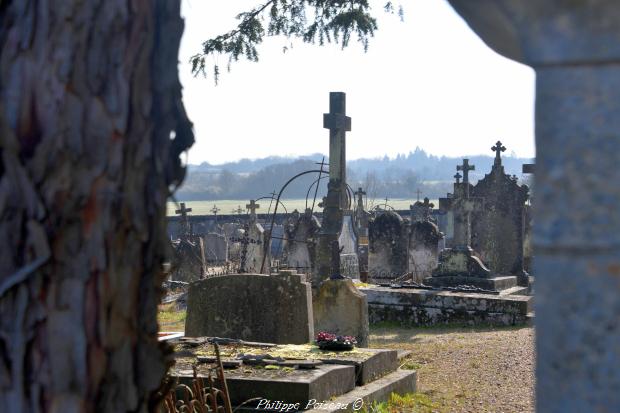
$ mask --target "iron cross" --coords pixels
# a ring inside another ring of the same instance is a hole
[[[187,213],[192,212],[192,208],[186,208],[186,204],[184,203],[180,203],[180,209],[175,210],[175,214],[180,215],[181,215],[182,224],[184,228],[185,235],[191,235],[191,229],[188,218],[188,217]]]
[[[468,185],[469,181],[469,171],[471,171],[475,170],[475,165],[469,165],[469,159],[464,158],[462,165],[457,165],[456,169],[463,172],[463,183]]]
[[[495,165],[501,165],[501,152],[504,152],[507,148],[502,145],[501,141],[498,140],[495,145],[490,149],[496,153],[495,158],[495,162],[494,160]]]

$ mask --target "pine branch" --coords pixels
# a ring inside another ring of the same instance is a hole
[[[246,12],[241,13],[236,17],[241,21],[236,28],[224,34],[217,36],[202,43],[202,51],[191,57],[192,71],[194,75],[202,74],[206,76],[206,57],[215,54],[225,54],[229,55],[228,68],[242,56],[251,61],[257,62],[259,57],[257,46],[262,43],[264,36],[275,36],[282,35],[288,38],[300,38],[303,42],[322,45],[334,42],[340,44],[343,49],[348,46],[352,35],[355,35],[366,51],[369,46],[369,38],[374,36],[374,31],[378,29],[376,20],[370,13],[369,0],[270,0]],[[394,6],[389,0],[384,7],[387,12],[394,13]],[[214,65],[213,71],[216,84],[220,73],[218,65]],[[267,29],[263,26],[263,14],[269,9]],[[313,9],[314,15],[310,23],[306,18],[307,9]],[[402,7],[399,7],[399,14],[402,20]]]

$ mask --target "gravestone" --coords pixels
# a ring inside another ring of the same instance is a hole
[[[439,247],[439,241],[443,239],[443,235],[439,230],[436,224],[427,219],[423,221],[416,221],[412,222],[410,227],[407,253],[408,263],[408,272],[412,274],[412,280],[419,283],[423,282],[425,278],[431,277],[433,272],[438,267]]]
[[[368,264],[369,280],[376,282],[388,282],[407,273],[407,236],[405,223],[401,216],[395,212],[391,211],[381,211],[376,218],[370,220],[369,225],[369,249]]]
[[[356,279],[360,277],[359,262],[357,246],[357,236],[354,227],[351,213],[347,211],[343,217],[343,224],[338,241],[340,249],[340,271],[343,276]]]
[[[358,290],[350,279],[336,280],[331,279],[325,281],[320,285],[319,290],[313,302],[315,329],[317,333],[323,331],[333,333],[337,335],[347,335],[356,337],[359,347],[367,347],[369,336],[368,305],[366,295]]]
[[[185,237],[173,243],[174,253],[172,263],[172,271],[170,279],[176,281],[190,282],[201,279],[206,273],[206,264],[204,243],[201,237],[191,240]]]
[[[359,259],[357,254],[344,254],[340,253],[340,274],[345,277],[356,279],[360,279],[360,270]]]
[[[305,344],[314,338],[311,289],[310,284],[301,281],[301,277],[288,274],[281,276],[270,276],[258,274],[234,274],[202,280],[190,284],[187,303],[188,304],[185,328],[185,335],[191,337],[212,336],[280,344]]]
[[[363,196],[367,194],[360,187],[355,193],[357,199],[357,203],[355,211],[355,228],[358,235],[358,247],[357,254],[358,254],[360,278],[363,282],[367,282],[368,278],[368,230],[370,215],[364,208]]]
[[[292,268],[310,275],[315,266],[316,248],[316,244],[321,226],[317,218],[313,215],[311,209],[306,209],[305,213],[301,215],[295,210],[285,225],[285,242],[283,256],[288,268]]]
[[[216,264],[222,264],[228,261],[228,241],[226,236],[218,234],[212,233],[204,235],[205,256],[208,262]]]
[[[284,238],[285,234],[283,225],[274,224],[271,232],[272,236],[271,241],[271,257],[274,259],[281,259],[283,255],[284,243]]]
[[[258,273],[269,274],[271,262],[270,256],[270,246],[265,246],[267,242],[265,231],[260,223],[253,221],[246,226],[246,232],[241,242],[241,259],[242,271],[248,273]],[[262,273],[260,267],[263,266]]]
[[[524,267],[523,261],[525,204],[528,198],[529,188],[525,185],[520,185],[509,175],[505,173],[501,158],[501,152],[507,150],[499,140],[491,149],[496,153],[491,172],[482,179],[473,187],[472,196],[484,199],[484,207],[472,213],[471,247],[477,252],[482,260],[493,273],[508,275],[522,275]]]
[[[357,250],[357,236],[354,229],[353,224],[352,217],[350,213],[346,213],[343,217],[343,223],[338,240],[341,250],[341,254],[356,254]]]

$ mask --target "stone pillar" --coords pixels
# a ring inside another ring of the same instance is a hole
[[[536,97],[536,160],[533,241],[535,259],[533,268],[536,276],[537,380],[537,412],[613,412],[620,406],[620,217],[620,67],[620,15],[616,0],[551,0],[536,2],[517,0],[448,0],[488,45],[505,56],[532,66],[537,72]]]

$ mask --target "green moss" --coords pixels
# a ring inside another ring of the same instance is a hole
[[[421,393],[410,393],[403,395],[392,393],[388,401],[380,403],[372,403],[368,408],[364,408],[362,411],[366,413],[399,413],[409,411],[419,413],[430,413],[437,412],[439,407],[438,403],[432,401],[428,395]]]

